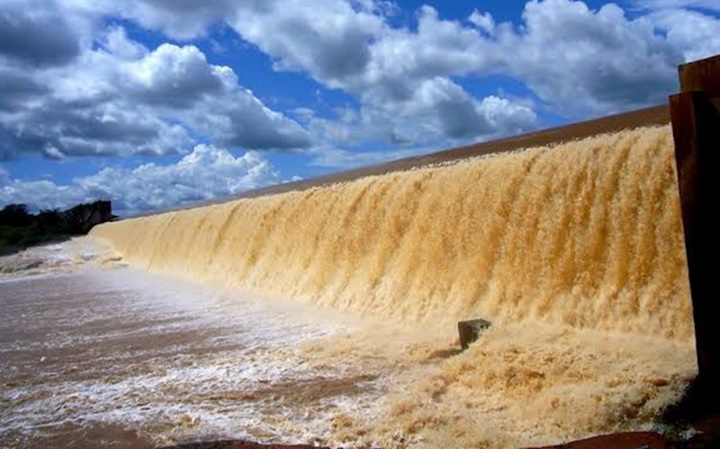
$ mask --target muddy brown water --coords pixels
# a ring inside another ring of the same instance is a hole
[[[126,269],[23,278],[0,283],[0,447],[115,447],[122,448],[151,447],[214,439],[248,439],[271,442],[300,441],[311,437],[290,431],[296,421],[305,421],[310,409],[334,409],[333,399],[354,398],[372,391],[371,382],[378,376],[343,372],[342,368],[311,368],[294,349],[300,344],[336,332],[338,324],[319,323],[316,316],[291,305],[262,303],[230,294],[210,291],[178,280],[153,277]],[[316,435],[323,434],[322,423],[313,430]]]

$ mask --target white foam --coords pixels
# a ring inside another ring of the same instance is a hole
[[[89,237],[77,237],[63,242],[37,246],[12,254],[0,257],[0,283],[32,277],[39,278],[61,274],[92,270],[104,270],[118,267],[123,265],[119,256],[112,251],[108,245],[96,239]]]

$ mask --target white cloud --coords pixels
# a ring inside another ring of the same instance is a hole
[[[226,0],[133,0],[117,4],[104,0],[93,3],[88,0],[62,0],[65,5],[78,10],[94,9],[96,14],[119,14],[177,39],[202,36],[211,24],[224,21],[235,29],[243,38],[274,58],[276,69],[306,72],[326,87],[342,89],[357,96],[365,107],[377,107],[381,97],[384,102],[408,99],[416,87],[440,76],[454,82],[457,76],[507,75],[524,82],[558,113],[571,117],[603,114],[637,107],[660,101],[674,88],[674,67],[687,59],[720,51],[715,37],[717,19],[702,12],[720,9],[714,0],[638,0],[633,4],[646,10],[674,12],[672,16],[649,15],[630,20],[621,8],[611,2],[594,11],[581,1],[565,0],[532,0],[526,4],[521,24],[497,23],[489,12],[472,10],[467,23],[441,19],[435,9],[424,5],[419,11],[417,30],[393,27],[386,18],[397,13],[398,6],[390,2],[371,0],[316,0],[311,7],[303,0],[256,0],[237,2]]]
[[[610,3],[594,12],[583,3],[566,0],[548,0],[542,2],[534,1],[527,3],[523,14],[524,26],[519,32],[507,33],[500,38],[498,44],[506,58],[509,73],[526,83],[558,112],[567,116],[600,115],[662,102],[675,86],[676,65],[682,61],[681,53],[655,32],[652,22],[643,17],[633,20],[628,19],[621,8]]]
[[[534,123],[525,112],[509,121],[525,124],[511,128],[491,128],[477,109],[486,99],[473,97],[456,82],[457,77],[509,76],[524,83],[557,114],[572,118],[612,113],[662,102],[676,86],[676,66],[686,57],[697,54],[692,37],[674,29],[665,37],[658,22],[648,17],[628,18],[620,7],[610,3],[595,11],[582,2],[567,0],[530,1],[525,5],[521,26],[498,22],[487,12],[474,10],[466,23],[441,19],[436,9],[424,5],[418,12],[418,29],[393,28],[382,15],[369,8],[353,8],[352,4],[341,0],[323,0],[313,11],[297,2],[251,2],[237,7],[229,23],[244,38],[274,58],[277,70],[302,70],[326,86],[350,92],[360,100],[359,113],[364,124],[377,123],[373,133],[365,127],[370,134],[384,133],[388,140],[404,133],[405,123],[414,117],[422,145],[432,135],[436,143],[463,135],[481,138],[530,129]],[[702,33],[696,28],[696,35],[705,37],[703,51],[720,51],[710,34],[711,26]],[[503,98],[510,105],[515,100]]]
[[[211,25],[224,21],[246,40],[270,56],[277,70],[304,72],[328,88],[345,90],[359,100],[356,116],[366,139],[393,142],[411,140],[422,146],[429,142],[452,144],[459,138],[484,139],[532,129],[537,122],[527,100],[505,97],[501,91],[475,98],[459,80],[496,75],[511,77],[527,85],[554,113],[573,119],[637,108],[662,101],[676,86],[675,66],[684,60],[719,51],[717,20],[703,12],[715,4],[706,0],[638,0],[637,6],[653,11],[630,20],[619,6],[609,3],[594,11],[580,0],[529,0],[519,24],[497,23],[490,12],[474,9],[465,21],[443,20],[435,9],[426,5],[417,10],[417,29],[392,26],[388,18],[398,12],[397,4],[374,0],[318,0],[310,6],[303,0],[250,0],[236,3],[228,0],[131,0],[127,2],[60,0],[69,9],[99,16],[117,14],[178,39],[202,37]],[[224,88],[235,84],[234,93],[225,95],[243,108],[233,109],[210,93],[220,74],[195,47],[162,46],[147,56],[121,36],[110,33],[106,39],[105,50],[119,58],[135,57],[131,75],[126,80],[137,97],[153,104],[195,109],[183,119],[222,145],[248,145],[284,148],[323,144],[317,135],[310,137],[298,125],[263,105],[247,90],[238,86],[232,70],[226,67]],[[499,97],[510,112],[496,113],[491,121],[486,110]],[[341,136],[363,139],[357,131],[328,132],[321,137]],[[324,130],[343,128],[347,124],[325,119]],[[260,130],[252,136],[232,135],[233,131]],[[347,141],[328,142],[337,146]],[[205,106],[196,107],[202,97]]]
[[[123,27],[117,26],[112,26],[105,29],[98,41],[107,52],[121,59],[132,60],[140,59],[146,55],[148,51],[144,46],[128,38],[126,31]]]
[[[322,121],[322,127],[316,119],[314,129],[324,131],[323,137],[346,136],[349,140],[331,140],[336,145],[346,145],[362,138],[387,142],[412,142],[417,145],[437,144],[446,145],[533,129],[536,125],[536,116],[531,110],[508,99],[502,99],[510,107],[504,118],[497,112],[490,121],[484,108],[495,96],[477,100],[449,77],[471,73],[483,55],[485,46],[474,29],[466,29],[458,22],[441,21],[433,8],[423,6],[418,17],[418,32],[391,28],[381,14],[368,7],[356,8],[343,0],[324,0],[315,8],[309,9],[304,2],[266,2],[260,7],[240,7],[230,24],[245,38],[276,59],[275,67],[280,70],[303,70],[328,87],[342,89],[358,96],[361,104],[354,123]]]
[[[278,181],[277,174],[261,155],[252,151],[237,159],[220,147],[252,149],[301,149],[310,155],[312,164],[335,168],[362,165],[440,148],[527,131],[537,126],[537,107],[573,119],[631,109],[663,101],[676,89],[676,64],[720,52],[720,6],[712,0],[636,0],[632,16],[612,2],[597,9],[575,0],[530,0],[516,23],[502,23],[485,10],[468,11],[465,20],[445,20],[433,7],[423,6],[416,13],[417,27],[395,26],[399,7],[390,1],[368,0],[214,0],[4,0],[0,5],[0,158],[14,158],[33,151],[54,158],[89,155],[188,154],[182,163],[169,166],[151,164],[131,170],[110,168],[62,187],[50,181],[19,181],[0,171],[1,200],[24,201],[20,193],[48,205],[93,199],[98,194],[114,196],[126,210],[141,211]],[[108,17],[123,18],[179,41],[205,37],[209,28],[221,22],[270,57],[276,70],[301,72],[327,88],[348,92],[358,103],[338,107],[334,116],[321,116],[305,103],[290,117],[269,107],[243,85],[232,68],[213,64],[197,46],[165,43],[152,50],[129,38],[123,27],[106,25]],[[510,78],[530,89],[532,99],[507,96],[501,91],[474,94],[470,83],[497,75]],[[373,154],[368,148],[394,148]],[[196,146],[200,142],[210,142],[216,146]]]
[[[181,40],[195,38],[203,36],[208,25],[218,22],[222,22],[227,16],[232,14],[234,1],[229,0],[136,0],[127,2],[120,2],[122,6],[120,12],[127,17],[137,19],[145,27],[162,30],[170,37]]]
[[[469,21],[479,29],[483,31],[487,34],[491,36],[495,34],[495,23],[494,19],[491,14],[487,12],[481,14],[476,8],[471,14],[468,19]]]
[[[210,65],[201,51],[193,46],[180,47],[170,44],[162,44],[154,51],[141,58],[120,65],[122,71],[121,80],[137,101],[160,105],[176,107],[192,106],[205,96],[219,93],[226,86],[230,89],[236,86],[237,80],[231,68]]]
[[[240,7],[230,23],[242,36],[276,59],[276,68],[283,70],[303,70],[328,87],[343,89],[359,97],[364,108],[371,109],[389,103],[419,104],[418,89],[441,77],[450,82],[460,76],[506,75],[525,83],[558,114],[571,118],[604,114],[641,107],[663,101],[676,85],[676,65],[687,59],[720,51],[716,38],[716,19],[701,12],[684,10],[685,16],[674,15],[674,28],[653,16],[627,17],[621,8],[611,2],[594,11],[581,1],[561,0],[530,1],[526,4],[520,26],[496,22],[489,12],[473,11],[468,20],[472,25],[441,19],[435,9],[425,6],[418,11],[418,30],[391,27],[382,15],[369,13],[367,8],[358,11],[342,0],[324,0],[310,18],[307,8],[299,9],[296,3],[267,2]],[[684,2],[684,6],[710,7],[710,2]],[[335,58],[322,58],[317,55],[343,55],[341,67]],[[466,105],[458,103],[457,113],[461,114]]]
[[[720,3],[716,0],[636,0],[634,4],[643,8],[650,9],[671,9],[684,8],[703,9],[713,11],[720,11]]]
[[[72,186],[62,186],[48,180],[36,180],[28,181],[11,179],[9,177],[4,180],[3,185],[0,185],[0,207],[10,204],[28,204],[31,208],[40,209],[69,208],[76,204],[91,201],[90,197],[86,196],[82,190]]]
[[[5,0],[0,8],[0,63],[18,63],[23,65],[38,66],[43,67],[67,64],[80,54],[79,36],[62,12],[52,2],[47,3],[35,0],[26,1],[10,0]]]
[[[386,28],[382,16],[362,8],[355,9],[349,2],[342,0],[315,0],[311,6],[304,0],[266,0],[246,2],[236,5],[235,14],[227,21],[241,36],[276,59],[275,66],[279,69],[308,71],[317,79],[332,87],[343,87],[345,78],[352,77],[363,72],[369,60],[370,40],[379,35]]]
[[[64,9],[91,19],[101,18],[105,16],[120,17],[134,21],[146,28],[160,30],[170,37],[177,40],[188,40],[204,36],[208,27],[213,24],[221,22],[230,15],[236,2],[232,0],[126,0],[122,1],[112,0],[44,0],[58,2]]]
[[[27,72],[12,67],[0,72],[0,86],[13,87],[0,93],[0,157],[13,157],[25,152],[39,152],[51,157],[94,155],[170,154],[188,151],[197,140],[194,136],[201,133],[220,144],[255,149],[306,147],[310,144],[310,137],[299,125],[281,114],[269,109],[248,90],[239,85],[237,77],[231,68],[210,64],[198,47],[164,44],[151,51],[128,39],[123,29],[115,27],[105,31],[96,50],[87,49],[71,64],[52,69]],[[229,126],[215,128],[208,125],[208,121],[225,121]]]
[[[674,8],[656,11],[650,14],[649,18],[657,28],[666,32],[667,40],[674,48],[681,49],[685,62],[709,57],[720,52],[720,19],[694,11]],[[720,5],[716,5],[716,9],[720,12]]]
[[[406,99],[383,103],[380,97],[369,101],[363,112],[374,126],[380,126],[384,123],[392,124],[392,133],[397,140],[425,144],[431,144],[444,140],[457,143],[473,140],[486,139],[496,136],[526,131],[533,128],[536,123],[536,115],[529,107],[514,103],[507,99],[491,96],[478,101],[458,85],[445,76],[419,81],[413,88],[413,95]]]
[[[185,204],[236,194],[243,191],[282,182],[280,174],[261,153],[251,151],[235,158],[228,150],[208,145],[198,145],[178,162],[171,165],[146,164],[130,169],[107,167],[93,175],[76,179],[69,185],[59,185],[51,181],[25,181],[12,178],[0,169],[0,205],[15,203],[26,203],[38,208],[66,208],[78,203],[111,198],[116,213],[126,215],[155,210],[160,210]]]

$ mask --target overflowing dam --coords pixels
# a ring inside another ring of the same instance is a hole
[[[388,174],[372,176],[337,184],[132,219],[95,227],[91,235],[107,240],[128,262],[145,269],[258,292],[275,294],[402,323],[452,329],[457,320],[481,316],[499,322],[518,323],[530,320],[579,328],[647,334],[689,342],[694,336],[672,138],[669,125],[644,127],[588,137],[578,140]]]
[[[617,431],[651,430],[675,441],[699,434],[686,422],[670,428],[662,418],[669,409],[711,414],[717,411],[720,335],[716,322],[715,256],[718,124],[720,120],[720,56],[680,67],[681,92],[660,106],[534,133],[249,192],[235,198],[103,224],[93,228],[90,237],[52,245],[0,259],[0,312],[7,317],[0,333],[0,384],[0,447],[65,446],[84,439],[106,441],[108,435],[118,447],[164,447],[200,441],[248,439],[265,443],[306,443],[329,447],[498,448],[537,447]],[[456,322],[476,318],[492,322],[478,340],[461,352],[456,332]]]
[[[678,401],[696,373],[693,318],[672,130],[662,115],[637,126],[611,126],[598,133],[524,146],[520,143],[498,151],[391,170],[242,198],[228,202],[134,218],[95,227],[91,235],[109,243],[125,262],[148,271],[351,313],[384,325],[384,330],[368,329],[304,348],[305,355],[325,366],[350,364],[352,372],[389,375],[380,412],[367,405],[346,416],[327,442],[357,445],[438,447],[452,442],[457,447],[522,447],[626,429],[648,429],[669,405]],[[459,355],[454,349],[456,321],[479,317],[494,322],[481,340]]]

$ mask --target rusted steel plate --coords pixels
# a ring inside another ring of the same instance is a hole
[[[720,93],[720,56],[680,66],[681,93],[670,97],[670,104],[684,233],[694,319],[699,375],[686,399],[691,402],[688,406],[697,410],[720,409],[720,384],[720,327],[717,322],[720,311],[720,304],[717,300],[718,293],[717,276],[715,267],[718,249],[717,232],[720,227],[717,211],[717,202],[720,184],[718,180],[720,139],[720,110],[711,100],[713,92]]]
[[[681,92],[702,91],[708,98],[720,97],[720,54],[706,59],[696,61],[679,66],[679,77],[681,85]]]

